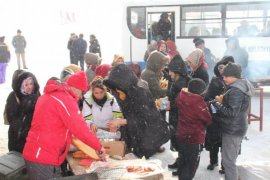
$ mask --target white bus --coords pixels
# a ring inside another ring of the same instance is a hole
[[[246,49],[249,54],[249,62],[247,70],[247,75],[249,79],[253,80],[270,77],[270,0],[262,0],[258,1],[254,0],[199,0],[170,0],[162,1],[147,0],[139,2],[129,2],[125,4],[124,16],[123,39],[123,50],[126,59],[135,62],[142,62],[147,47],[153,38],[152,33],[152,24],[159,21],[161,14],[165,12],[169,15],[171,23],[170,39],[175,41],[178,50],[184,59],[195,47],[192,41],[194,37],[200,37],[204,39],[206,45],[217,58],[222,58],[226,49],[225,41],[228,37],[237,35],[237,31],[241,23],[245,22],[249,26],[250,32],[246,33],[242,33],[239,37],[240,46]]]

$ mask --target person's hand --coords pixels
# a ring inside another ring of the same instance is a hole
[[[99,151],[96,151],[97,154],[102,161],[106,161],[106,153],[104,148],[102,147],[103,148]]]
[[[90,124],[90,128],[95,134],[97,132],[98,128],[95,124]]]
[[[217,102],[222,103],[223,99],[223,95],[219,95],[221,96],[216,96],[215,99]]]
[[[107,123],[107,127],[108,127],[110,132],[115,132],[119,129],[120,125],[120,120],[116,119],[112,120],[111,120]]]

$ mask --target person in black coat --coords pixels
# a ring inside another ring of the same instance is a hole
[[[71,33],[70,38],[69,37],[67,48],[70,52],[70,64],[75,64],[76,63],[76,59],[74,53],[73,43],[76,39],[76,34],[75,33]]]
[[[210,163],[207,167],[208,170],[213,170],[218,164],[218,153],[222,143],[221,122],[217,119],[221,118],[215,114],[212,114],[212,124],[207,127],[206,133],[205,148],[209,151],[210,159]],[[209,85],[205,98],[206,101],[210,101],[214,100],[216,96],[218,96],[222,94],[226,91],[226,87],[223,80],[222,73],[225,66],[226,65],[230,62],[234,62],[234,60],[232,56],[225,56],[215,65],[214,70],[215,77],[213,77]]]
[[[86,52],[87,47],[87,43],[83,38],[83,34],[79,34],[79,38],[74,41],[72,47],[72,51],[74,52],[75,62],[74,60],[73,64],[78,65],[79,61],[80,62],[80,66],[82,71],[84,71],[84,56]]]
[[[127,65],[123,64],[120,64],[114,67],[113,67],[108,77],[104,80],[104,84],[114,92],[116,92],[115,96],[121,108],[125,118],[127,119],[126,134],[124,138],[126,142],[128,148],[133,149],[133,153],[140,158],[144,156],[147,158],[151,157],[154,154],[159,151],[159,147],[168,141],[170,136],[168,127],[166,122],[162,119],[161,115],[157,109],[154,101],[155,101],[148,88],[138,86],[138,80],[135,74],[129,69]]]
[[[16,151],[22,153],[31,124],[32,119],[35,105],[37,100],[40,95],[39,89],[39,85],[35,77],[32,73],[28,72],[18,72],[12,83],[13,91],[9,95],[6,101],[6,107],[7,118],[10,125],[8,132],[8,147],[9,151]]]
[[[172,80],[172,82],[171,82],[167,93],[170,104],[169,117],[169,123],[171,138],[170,137],[171,143],[171,150],[176,151],[177,149],[176,131],[178,120],[178,109],[176,105],[176,98],[180,92],[182,88],[187,87],[188,83],[191,78],[188,74],[187,70],[186,65],[182,58],[179,54],[177,54],[168,65],[169,73],[170,76]],[[167,166],[170,168],[175,169],[178,167],[177,163],[179,159],[179,156],[176,161],[176,162],[171,165]]]
[[[93,35],[90,35],[90,42],[89,51],[90,53],[94,53],[99,55],[100,58],[101,56],[101,50],[99,42],[95,35],[91,34]]]

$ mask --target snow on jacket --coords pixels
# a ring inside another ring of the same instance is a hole
[[[124,92],[126,96],[124,100],[120,98],[118,94],[116,93],[115,97],[117,100],[127,121],[126,130],[126,136],[124,136],[128,148],[133,149],[133,153],[140,158],[144,156],[148,158],[157,152],[160,146],[165,143],[169,140],[169,130],[166,122],[163,120],[161,115],[155,106],[154,99],[150,92],[147,88],[138,86],[138,80],[135,74],[125,64],[121,64],[112,68],[112,69],[108,77],[104,80],[104,84],[112,90],[114,91],[118,89]]]
[[[30,130],[28,134],[27,141],[23,152],[23,156],[26,160],[38,163],[59,166],[64,160],[68,151],[71,141],[73,135],[96,150],[101,150],[101,145],[96,137],[88,127],[85,122],[79,109],[77,102],[77,98],[67,85],[63,84],[62,85],[58,84],[54,81],[50,81],[45,87],[43,95],[39,97],[36,105]]]
[[[92,91],[88,91],[84,96],[85,97],[85,101],[83,103],[83,107],[82,112],[83,116],[88,124],[94,123],[99,128],[107,128],[107,123],[111,120],[118,118],[123,118],[123,115],[117,102],[111,94],[107,92],[106,97],[107,95],[107,100],[103,106],[104,107],[99,106],[94,100],[92,96]]]
[[[182,89],[180,93],[177,98],[177,107],[181,110],[179,114],[178,115],[177,138],[183,143],[192,144],[203,144],[205,141],[205,132],[206,128],[211,122],[211,116],[208,108],[202,96],[188,92],[187,89]]]

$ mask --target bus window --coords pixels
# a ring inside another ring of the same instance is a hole
[[[225,25],[227,30],[226,35],[230,36],[234,35],[242,37],[249,36],[256,36],[261,35],[264,30],[264,25],[267,17],[265,15],[265,10],[268,6],[269,9],[269,4],[246,4],[242,5],[237,4],[239,5],[227,5],[226,9],[226,21]]]
[[[219,5],[209,5],[205,6],[183,6],[182,9],[181,30],[181,36],[220,36],[222,35],[222,31],[221,6]]]
[[[175,41],[175,30],[174,12],[151,12],[149,13],[148,14],[148,20],[147,18],[148,26],[148,44],[152,43],[150,42],[153,41],[157,41],[162,40],[166,41],[170,39],[170,40]],[[163,14],[166,14],[166,16],[165,20],[161,18],[165,15]]]
[[[143,7],[128,7],[127,10],[127,23],[131,33],[137,38],[141,39],[145,39],[146,37],[146,17],[145,8]]]

